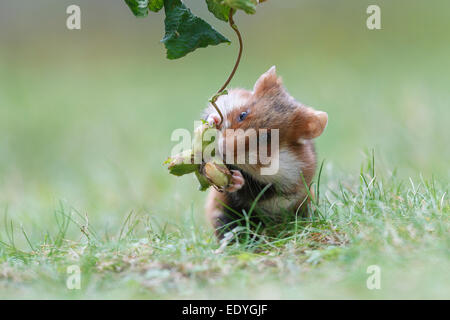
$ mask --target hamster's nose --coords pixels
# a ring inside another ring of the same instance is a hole
[[[217,126],[221,121],[221,119],[219,115],[217,114],[210,114],[207,119],[208,124],[212,125],[213,124]]]

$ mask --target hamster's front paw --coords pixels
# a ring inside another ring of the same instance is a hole
[[[242,188],[244,186],[245,182],[244,178],[241,172],[237,170],[231,170],[232,176],[232,181],[231,183],[226,189],[227,192],[235,192]]]

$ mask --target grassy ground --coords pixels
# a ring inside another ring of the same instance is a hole
[[[277,237],[266,236],[255,242],[251,234],[245,243],[220,247],[203,217],[204,194],[197,191],[194,177],[170,177],[162,165],[174,144],[169,137],[175,128],[191,128],[208,98],[222,83],[236,53],[235,45],[203,49],[179,61],[167,61],[160,43],[162,16],[136,21],[123,6],[105,8],[102,2],[80,1],[84,18],[81,32],[66,31],[63,12],[70,1],[54,3],[44,0],[30,11],[20,8],[28,2],[0,3],[0,221],[0,298],[319,298],[450,298],[449,271],[450,264],[448,140],[450,65],[448,58],[450,50],[448,1],[436,1],[432,5],[419,1],[382,1],[383,31],[368,31],[365,27],[365,9],[370,2],[350,1],[344,5],[320,1],[268,1],[254,17],[237,16],[246,42],[243,61],[232,85],[251,88],[257,77],[275,63],[290,94],[303,102],[329,113],[330,122],[324,135],[317,140],[320,161],[325,160],[320,183],[320,198],[314,206],[314,219],[281,226]],[[82,290],[67,290],[67,266],[78,265],[82,272]],[[370,264],[381,267],[381,290],[368,290],[366,284]],[[204,6],[194,6],[196,13],[208,18]],[[216,27],[233,39],[233,34],[219,23]],[[15,19],[9,11],[20,12],[23,19]],[[375,166],[370,152],[375,149]]]
[[[381,179],[369,161],[368,169],[361,172],[359,179],[338,180],[327,187],[328,191],[313,203],[314,213],[311,219],[297,221],[280,227],[276,237],[265,235],[258,237],[244,225],[240,231],[242,242],[227,245],[227,240],[218,245],[209,230],[195,224],[193,208],[187,212],[185,221],[179,225],[160,224],[148,215],[130,212],[120,229],[113,233],[102,233],[89,224],[88,217],[62,203],[53,213],[57,230],[46,233],[41,242],[30,242],[25,228],[16,225],[6,217],[3,234],[7,236],[0,248],[2,298],[15,297],[66,298],[295,298],[450,298],[449,282],[450,206],[444,189],[434,180],[400,181],[393,173]],[[67,268],[74,265],[80,266],[82,279],[80,290],[68,290],[65,285],[68,278]],[[366,285],[367,269],[372,264],[381,268],[381,289],[369,290]],[[24,237],[30,246],[25,252],[15,246],[16,237]],[[66,235],[69,228],[79,230],[78,240],[67,240]]]

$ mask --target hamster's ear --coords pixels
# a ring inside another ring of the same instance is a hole
[[[282,80],[276,74],[276,67],[272,66],[268,71],[261,75],[259,79],[255,83],[253,91],[254,95],[258,96],[262,96],[270,90],[276,88],[274,89],[278,89],[282,87]]]
[[[292,136],[294,140],[300,142],[304,139],[311,139],[316,138],[322,134],[325,129],[327,125],[328,120],[328,116],[326,112],[318,111],[306,106],[302,106],[297,108],[292,121]]]

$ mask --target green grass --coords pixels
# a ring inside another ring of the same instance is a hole
[[[236,15],[245,43],[243,59],[231,86],[251,88],[259,75],[275,64],[289,92],[300,101],[329,113],[329,126],[316,143],[320,162],[324,160],[318,203],[314,205],[314,219],[278,226],[278,234],[256,238],[244,228],[244,242],[223,247],[215,240],[203,212],[205,194],[198,191],[195,177],[171,177],[162,164],[176,143],[169,140],[174,128],[191,129],[208,99],[224,81],[236,56],[236,44],[202,49],[178,61],[166,61],[161,43],[163,18],[135,19],[125,7],[82,0],[82,30],[74,33],[65,29],[64,12],[68,3],[43,0],[34,5],[20,1],[0,3],[1,42],[0,67],[0,298],[341,298],[450,298],[449,205],[449,170],[450,66],[449,1],[442,0],[431,3],[416,0],[380,1],[383,31],[368,31],[365,27],[365,8],[372,2],[357,0],[336,4],[326,0],[267,1],[255,16]],[[68,290],[65,284],[69,265],[80,265],[82,272],[82,290]],[[381,266],[381,290],[366,289],[367,266]],[[194,12],[211,21],[205,7],[190,0]],[[235,39],[225,23],[213,24],[230,39]],[[21,13],[22,19],[15,19],[10,10]],[[375,167],[371,150],[375,151]]]
[[[62,203],[54,212],[55,232],[43,231],[44,237],[39,241],[30,241],[24,226],[6,216],[0,248],[0,285],[2,298],[20,297],[33,298],[304,298],[449,298],[450,236],[450,206],[447,195],[447,187],[434,180],[417,179],[406,181],[398,179],[395,174],[379,175],[370,158],[358,179],[332,180],[327,187],[315,184],[316,192],[320,187],[323,195],[314,201],[312,217],[280,226],[275,237],[262,232],[257,238],[252,230],[242,226],[239,232],[245,235],[239,243],[218,244],[210,230],[196,224],[192,207],[184,222],[177,225],[163,224],[151,219],[148,214],[130,212],[119,230],[107,231],[89,225],[88,217]],[[67,267],[75,264],[81,268],[82,284],[80,291],[66,289]],[[381,290],[370,290],[366,288],[367,269],[371,264],[381,267]],[[75,241],[65,238],[69,229],[77,230],[78,235]],[[16,247],[19,241],[25,241],[29,247],[25,251]]]

